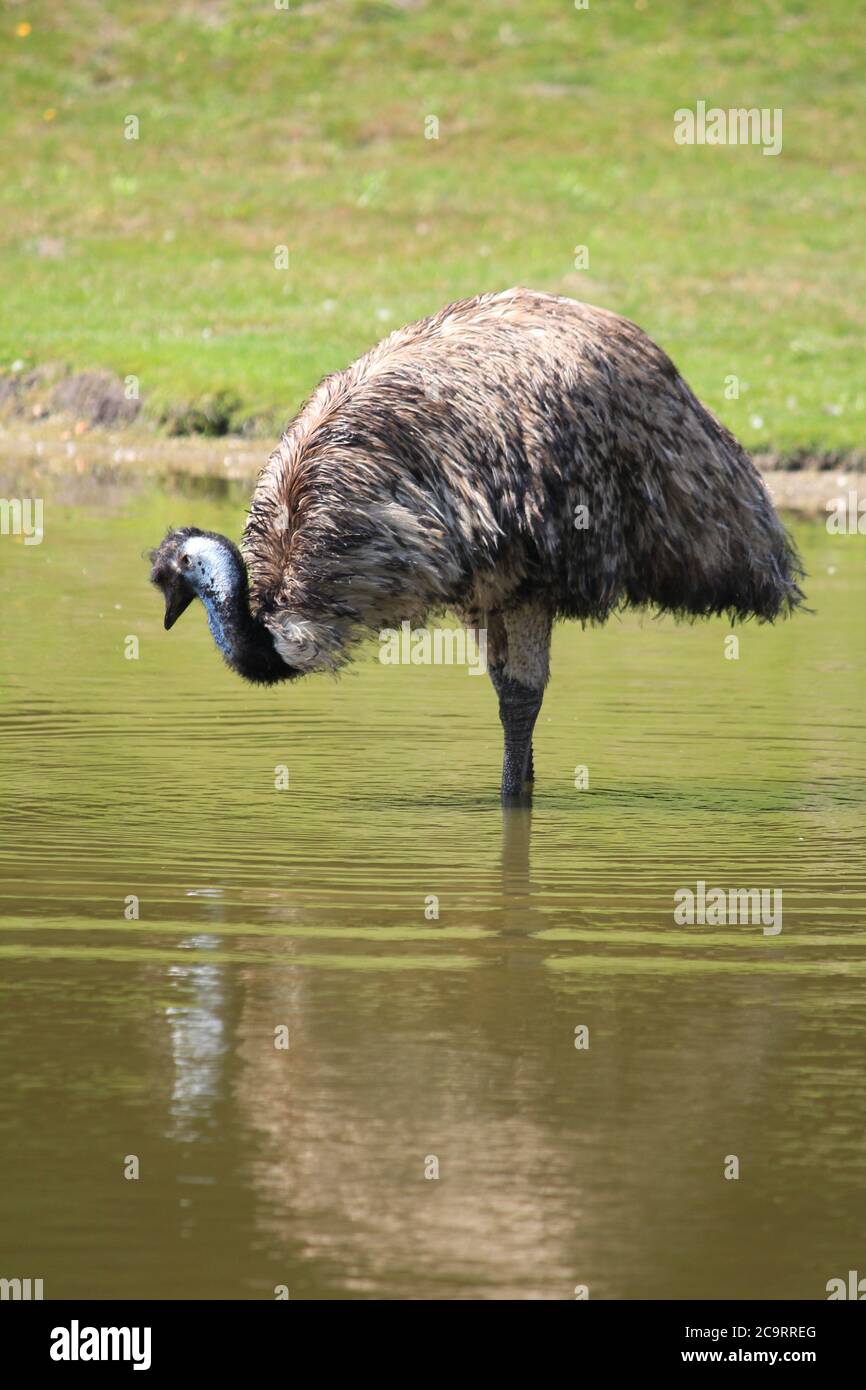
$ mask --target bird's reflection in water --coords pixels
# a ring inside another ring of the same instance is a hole
[[[502,930],[503,935],[525,935],[537,925],[537,912],[532,903],[532,888],[530,876],[530,852],[532,821],[532,806],[503,806],[502,811],[503,818],[501,848]]]
[[[169,1132],[172,1138],[186,1142],[194,1141],[211,1121],[213,1108],[222,1078],[224,1058],[227,1048],[224,1025],[225,1004],[224,967],[198,962],[189,965],[171,964],[167,972],[170,980],[181,987],[183,1004],[168,1006],[165,1010],[171,1033],[171,1053],[174,1065],[174,1078],[170,1105],[171,1125]],[[199,949],[218,946],[218,938],[207,933],[187,939],[189,947]]]

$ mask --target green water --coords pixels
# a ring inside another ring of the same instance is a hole
[[[243,492],[219,499],[122,490],[48,499],[41,547],[0,536],[2,774],[0,778],[0,1276],[43,1278],[46,1297],[267,1298],[282,1284],[293,1298],[572,1298],[579,1283],[595,1298],[824,1298],[827,1279],[866,1267],[866,1001],[866,604],[866,541],[801,527],[813,611],[776,630],[741,627],[739,660],[725,659],[725,623],[688,627],[629,616],[598,631],[558,630],[552,679],[537,731],[535,810],[503,816],[497,798],[501,738],[489,682],[458,669],[383,667],[371,652],[343,676],[265,692],[246,687],[222,667],[197,606],[167,635],[141,553],[173,522],[241,530]],[[783,891],[783,931],[770,937],[756,924],[675,925],[673,894],[695,884]],[[739,1158],[739,1179],[724,1178],[729,1155]],[[578,765],[588,768],[589,788],[574,788]],[[589,1028],[589,1049],[574,1047],[579,1026]],[[123,1176],[132,1154],[140,1177]]]

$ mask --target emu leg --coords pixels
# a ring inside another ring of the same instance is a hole
[[[499,712],[507,743],[508,739],[506,724],[510,727],[513,722],[509,714],[504,710],[503,699],[507,702],[508,696],[504,666],[504,661],[494,664],[489,664],[488,671],[499,702]],[[531,734],[523,779],[523,784],[532,784],[534,780],[534,764]],[[503,795],[505,795],[504,786],[505,777],[503,768]]]
[[[548,677],[552,614],[542,601],[535,600],[522,603],[499,614],[499,629],[489,670],[499,701],[499,711],[504,733],[504,756],[502,786],[502,801],[514,804],[530,804],[534,773],[532,737]]]
[[[530,802],[534,773],[532,751],[532,733],[543,699],[543,689],[534,689],[509,676],[501,674],[497,691],[499,698],[499,712],[504,734],[504,752],[501,793],[503,801],[512,804]]]

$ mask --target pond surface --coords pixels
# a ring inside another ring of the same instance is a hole
[[[490,683],[459,668],[382,666],[373,648],[338,681],[317,677],[271,692],[246,687],[221,665],[197,604],[168,635],[142,553],[172,524],[195,523],[239,535],[245,495],[186,497],[147,489],[47,500],[41,546],[1,536],[0,776],[0,1276],[43,1278],[46,1297],[272,1298],[279,1285],[296,1298],[573,1298],[579,1284],[594,1298],[824,1298],[827,1280],[864,1266],[866,1127],[866,541],[800,527],[812,612],[778,628],[740,627],[738,660],[726,657],[726,623],[686,626],[629,615],[601,630],[560,627],[534,751],[539,784],[532,816],[499,808],[500,732]],[[768,935],[758,922],[678,925],[673,895],[698,886],[782,891],[782,931]]]

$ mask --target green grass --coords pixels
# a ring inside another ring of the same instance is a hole
[[[223,391],[234,425],[251,415],[282,424],[325,372],[341,367],[392,328],[462,295],[523,283],[604,304],[638,321],[669,351],[695,389],[752,448],[843,448],[863,444],[866,403],[862,371],[866,304],[862,136],[866,27],[851,0],[739,0],[722,6],[594,0],[581,12],[568,0],[392,0],[293,0],[287,13],[265,0],[17,1],[0,16],[0,117],[5,176],[2,184],[0,370],[51,361],[136,375],[152,418]],[[783,108],[784,145],[777,159],[754,147],[676,146],[672,113],[703,98],[711,105]],[[122,138],[127,115],[140,118],[140,139]],[[577,244],[589,246],[589,270],[573,268]],[[429,115],[440,119],[440,139],[423,138]],[[278,245],[289,247],[289,270],[273,266]],[[724,398],[729,375],[740,378],[740,399]]]

